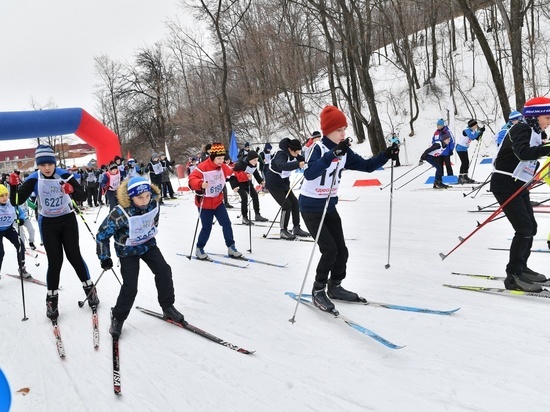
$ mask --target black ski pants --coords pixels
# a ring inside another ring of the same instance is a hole
[[[293,192],[283,191],[269,190],[269,192],[276,201],[281,207],[281,214],[282,218],[281,225],[281,229],[287,230],[291,214],[294,227],[295,226],[300,226],[300,217],[299,204],[297,199]],[[287,193],[289,193],[287,197]]]
[[[140,263],[140,259],[144,261],[154,274],[157,291],[158,301],[161,307],[165,308],[174,304],[175,298],[171,267],[166,262],[160,250],[157,246],[153,246],[148,251],[141,255],[122,257],[120,258],[121,274],[123,281],[115,307],[113,309],[113,316],[119,320],[126,320],[133,305],[138,291],[138,280]]]
[[[17,253],[17,259],[19,268],[25,266],[25,247],[21,241],[18,233],[12,225],[9,228],[0,232],[0,268],[1,268],[5,252],[3,244],[3,238],[7,239],[13,244],[16,249]]]
[[[326,213],[321,230],[318,242],[318,246],[321,253],[321,257],[317,265],[315,281],[319,284],[326,285],[329,278],[336,283],[342,281],[346,276],[346,269],[349,253],[346,246],[342,226],[341,219],[337,211]],[[321,222],[322,212],[301,212],[305,224],[312,236],[316,236]]]

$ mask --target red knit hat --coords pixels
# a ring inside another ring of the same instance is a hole
[[[335,106],[327,105],[322,111],[320,115],[320,120],[322,132],[325,136],[334,131],[340,128],[349,126],[348,125],[346,118],[343,112],[336,107]]]
[[[544,97],[536,97],[527,101],[524,106],[523,111],[523,116],[528,116],[535,117],[543,115],[550,115],[550,98]]]

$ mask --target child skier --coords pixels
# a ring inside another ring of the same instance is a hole
[[[435,189],[446,189],[450,187],[442,182],[443,162],[440,156],[444,152],[448,145],[451,140],[451,135],[447,132],[442,132],[432,144],[429,148],[425,150],[421,156],[420,161],[424,161],[425,160],[429,163],[436,169],[433,187]]]
[[[53,320],[58,318],[58,291],[61,269],[63,261],[63,252],[75,270],[82,284],[84,291],[88,297],[89,307],[96,307],[100,303],[86,264],[80,252],[79,243],[78,223],[71,205],[71,197],[76,201],[84,201],[87,197],[86,193],[72,175],[65,170],[55,166],[56,160],[53,149],[46,145],[39,145],[35,152],[35,159],[38,170],[30,175],[19,188],[17,202],[22,205],[33,192],[36,194],[38,209],[38,223],[48,261],[48,268],[46,278],[48,291],[46,299],[47,317]]]
[[[223,189],[226,184],[226,179],[234,172],[224,161],[226,153],[224,146],[220,143],[212,143],[209,157],[204,161],[199,164],[189,176],[188,181],[189,188],[196,192],[195,203],[198,208],[202,226],[196,245],[195,254],[199,259],[204,260],[209,258],[204,250],[212,229],[214,216],[222,228],[229,256],[236,258],[241,257],[243,254],[236,249],[231,223],[225,206],[223,200]]]
[[[25,247],[19,236],[17,230],[13,227],[14,221],[22,226],[23,222],[17,215],[16,210],[9,200],[8,188],[0,183],[0,269],[2,265],[4,255],[3,238],[8,239],[14,246],[17,252],[17,258],[20,276],[24,278],[31,278],[30,274],[26,272],[25,265]]]
[[[475,183],[475,181],[467,176],[470,163],[469,160],[468,151],[471,141],[478,140],[478,145],[481,140],[486,126],[479,128],[477,120],[472,119],[467,122],[467,128],[463,130],[462,135],[457,139],[456,150],[461,161],[460,172],[458,180],[459,184]]]
[[[109,238],[114,236],[114,245],[116,254],[120,261],[123,283],[116,304],[111,310],[111,322],[110,333],[115,339],[120,336],[123,324],[127,318],[134,302],[138,289],[138,280],[140,259],[146,263],[155,276],[155,282],[158,294],[158,301],[163,311],[164,316],[178,323],[184,323],[184,316],[173,306],[175,298],[171,267],[167,263],[156,243],[155,237],[158,231],[160,189],[139,175],[123,182],[117,190],[119,204],[105,219],[99,228],[96,237],[97,253],[103,270],[110,270],[113,266],[110,250]]]
[[[332,312],[336,308],[329,298],[348,301],[359,301],[358,294],[345,289],[340,285],[346,276],[346,266],[348,258],[348,250],[345,243],[341,220],[336,208],[338,200],[338,186],[343,169],[372,172],[382,166],[391,158],[395,159],[399,151],[398,146],[392,146],[376,156],[366,160],[351,150],[349,140],[344,137],[348,123],[344,113],[334,106],[328,105],[321,111],[320,120],[323,137],[312,150],[308,165],[304,172],[304,179],[299,198],[300,210],[304,221],[310,233],[315,237],[320,229],[318,245],[321,253],[321,257],[316,270],[316,275],[312,293],[315,306],[324,311]],[[328,201],[328,207],[321,227],[322,215]],[[328,297],[326,291],[328,283]]]
[[[254,220],[260,222],[265,222],[269,220],[261,216],[258,195],[252,183],[252,175],[259,184],[263,186],[264,182],[257,168],[259,155],[254,151],[250,151],[247,156],[239,160],[235,165],[233,169],[234,175],[230,177],[229,181],[233,190],[238,192],[241,198],[241,216],[243,225],[254,225],[251,218],[248,215],[248,194],[251,197],[255,214]]]
[[[121,183],[124,178],[124,172],[121,172],[116,163],[111,161],[108,172],[104,174],[101,183],[101,187],[105,196],[106,201],[109,205],[109,209],[111,212],[118,203],[116,192]]]

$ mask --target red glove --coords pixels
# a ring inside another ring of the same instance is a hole
[[[74,191],[74,189],[72,185],[68,183],[64,183],[63,185],[62,183],[62,190],[65,194],[69,194],[69,195],[73,193]]]

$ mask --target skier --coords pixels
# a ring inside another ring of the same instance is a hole
[[[241,257],[243,254],[236,249],[231,223],[223,201],[223,188],[226,184],[226,178],[232,175],[232,170],[224,161],[226,153],[224,146],[220,143],[213,143],[211,147],[210,156],[205,161],[200,163],[189,176],[188,181],[189,189],[196,191],[195,203],[198,208],[202,226],[196,245],[195,254],[199,259],[204,260],[209,258],[204,250],[212,229],[214,216],[222,228],[223,234],[229,255],[235,258]]]
[[[290,188],[290,177],[293,171],[304,167],[305,163],[305,159],[301,154],[302,146],[299,140],[295,139],[284,138],[279,143],[279,148],[275,153],[270,164],[269,172],[266,176],[266,187],[271,195],[281,207],[280,218],[280,238],[287,240],[294,240],[297,236],[306,237],[311,235],[300,227],[300,212],[298,200]],[[288,229],[289,219],[292,215],[293,227],[292,233]]]
[[[350,301],[359,301],[358,294],[345,289],[340,285],[346,276],[346,266],[348,258],[348,250],[345,243],[341,220],[336,208],[338,200],[338,186],[343,169],[372,172],[382,166],[391,158],[396,159],[400,148],[396,145],[389,147],[375,157],[366,160],[351,150],[349,140],[344,136],[348,125],[345,114],[336,107],[328,105],[321,111],[320,120],[323,137],[312,150],[311,156],[304,172],[304,181],[301,188],[299,200],[301,214],[310,233],[314,236],[319,236],[318,244],[321,254],[312,291],[312,300],[319,309],[330,312],[336,308],[330,299]],[[323,221],[321,221],[326,206],[327,208]]]
[[[100,186],[102,190],[105,195],[105,199],[109,206],[109,209],[111,212],[118,203],[116,192],[121,183],[124,178],[123,172],[121,172],[119,168],[115,162],[111,162],[109,166],[108,172],[103,175]]]
[[[144,178],[139,175],[123,182],[117,190],[119,204],[105,219],[99,227],[96,237],[97,254],[103,270],[110,270],[113,266],[110,250],[110,237],[114,237],[114,246],[116,254],[120,261],[121,273],[123,281],[116,304],[111,310],[111,326],[109,331],[114,338],[118,338],[121,334],[123,323],[127,318],[134,302],[138,289],[139,261],[143,260],[155,275],[155,282],[158,294],[158,301],[163,311],[164,316],[178,323],[185,323],[184,317],[174,306],[175,299],[171,268],[167,263],[156,243],[155,237],[158,231],[159,214],[160,208],[158,204],[161,196],[160,188],[151,184]]]
[[[443,183],[442,180],[443,166],[441,160],[439,159],[440,155],[444,152],[451,140],[451,135],[446,132],[442,132],[429,148],[425,150],[420,159],[422,161],[426,161],[432,165],[436,170],[434,180],[433,189],[447,189],[449,186]]]
[[[17,252],[17,258],[20,276],[24,278],[29,278],[32,276],[26,271],[25,264],[25,248],[23,243],[21,240],[17,231],[14,227],[14,223],[21,225],[23,225],[23,218],[17,215],[16,210],[9,200],[8,188],[0,183],[0,269],[2,265],[4,256],[3,238],[8,239],[14,246]]]
[[[252,183],[252,175],[263,188],[264,182],[257,168],[259,155],[254,151],[250,151],[247,156],[237,161],[233,169],[233,175],[229,179],[230,185],[235,192],[238,192],[241,198],[241,210],[242,224],[247,225],[254,225],[251,219],[248,215],[248,194],[251,197],[255,214],[254,220],[260,222],[265,222],[269,220],[261,215],[258,194]]]
[[[46,278],[48,291],[46,299],[47,317],[53,320],[58,318],[58,292],[61,268],[63,261],[63,252],[75,270],[81,282],[90,307],[97,307],[100,302],[86,264],[80,252],[79,243],[78,223],[71,205],[71,197],[79,201],[84,201],[87,195],[72,175],[65,170],[55,166],[56,161],[53,149],[47,145],[39,145],[35,152],[35,160],[38,170],[30,175],[19,188],[17,201],[19,205],[25,202],[34,191],[36,195],[38,210],[38,223],[48,261],[48,266]]]
[[[544,97],[536,97],[527,101],[523,109],[524,122],[519,122],[510,128],[501,145],[493,164],[494,170],[491,177],[490,190],[501,206],[527,182],[531,181],[538,166],[538,158],[550,155],[550,145],[542,143],[541,135],[550,124],[550,98]],[[504,207],[504,212],[515,231],[510,247],[509,259],[506,269],[506,276],[504,283],[506,289],[534,292],[542,291],[541,285],[533,282],[545,282],[547,277],[527,267],[527,261],[530,255],[533,238],[537,232],[537,226],[528,190],[524,189]],[[549,173],[547,168],[543,174]]]
[[[469,161],[468,151],[471,141],[478,140],[478,145],[481,140],[486,126],[479,128],[477,120],[472,119],[468,121],[467,128],[462,131],[462,134],[457,141],[456,150],[461,162],[458,181],[459,184],[475,183],[475,180],[468,177]]]
[[[509,114],[508,121],[508,122],[504,124],[500,130],[495,136],[495,141],[497,145],[499,148],[506,134],[511,127],[522,120],[523,116],[522,115],[519,111],[513,111]]]

